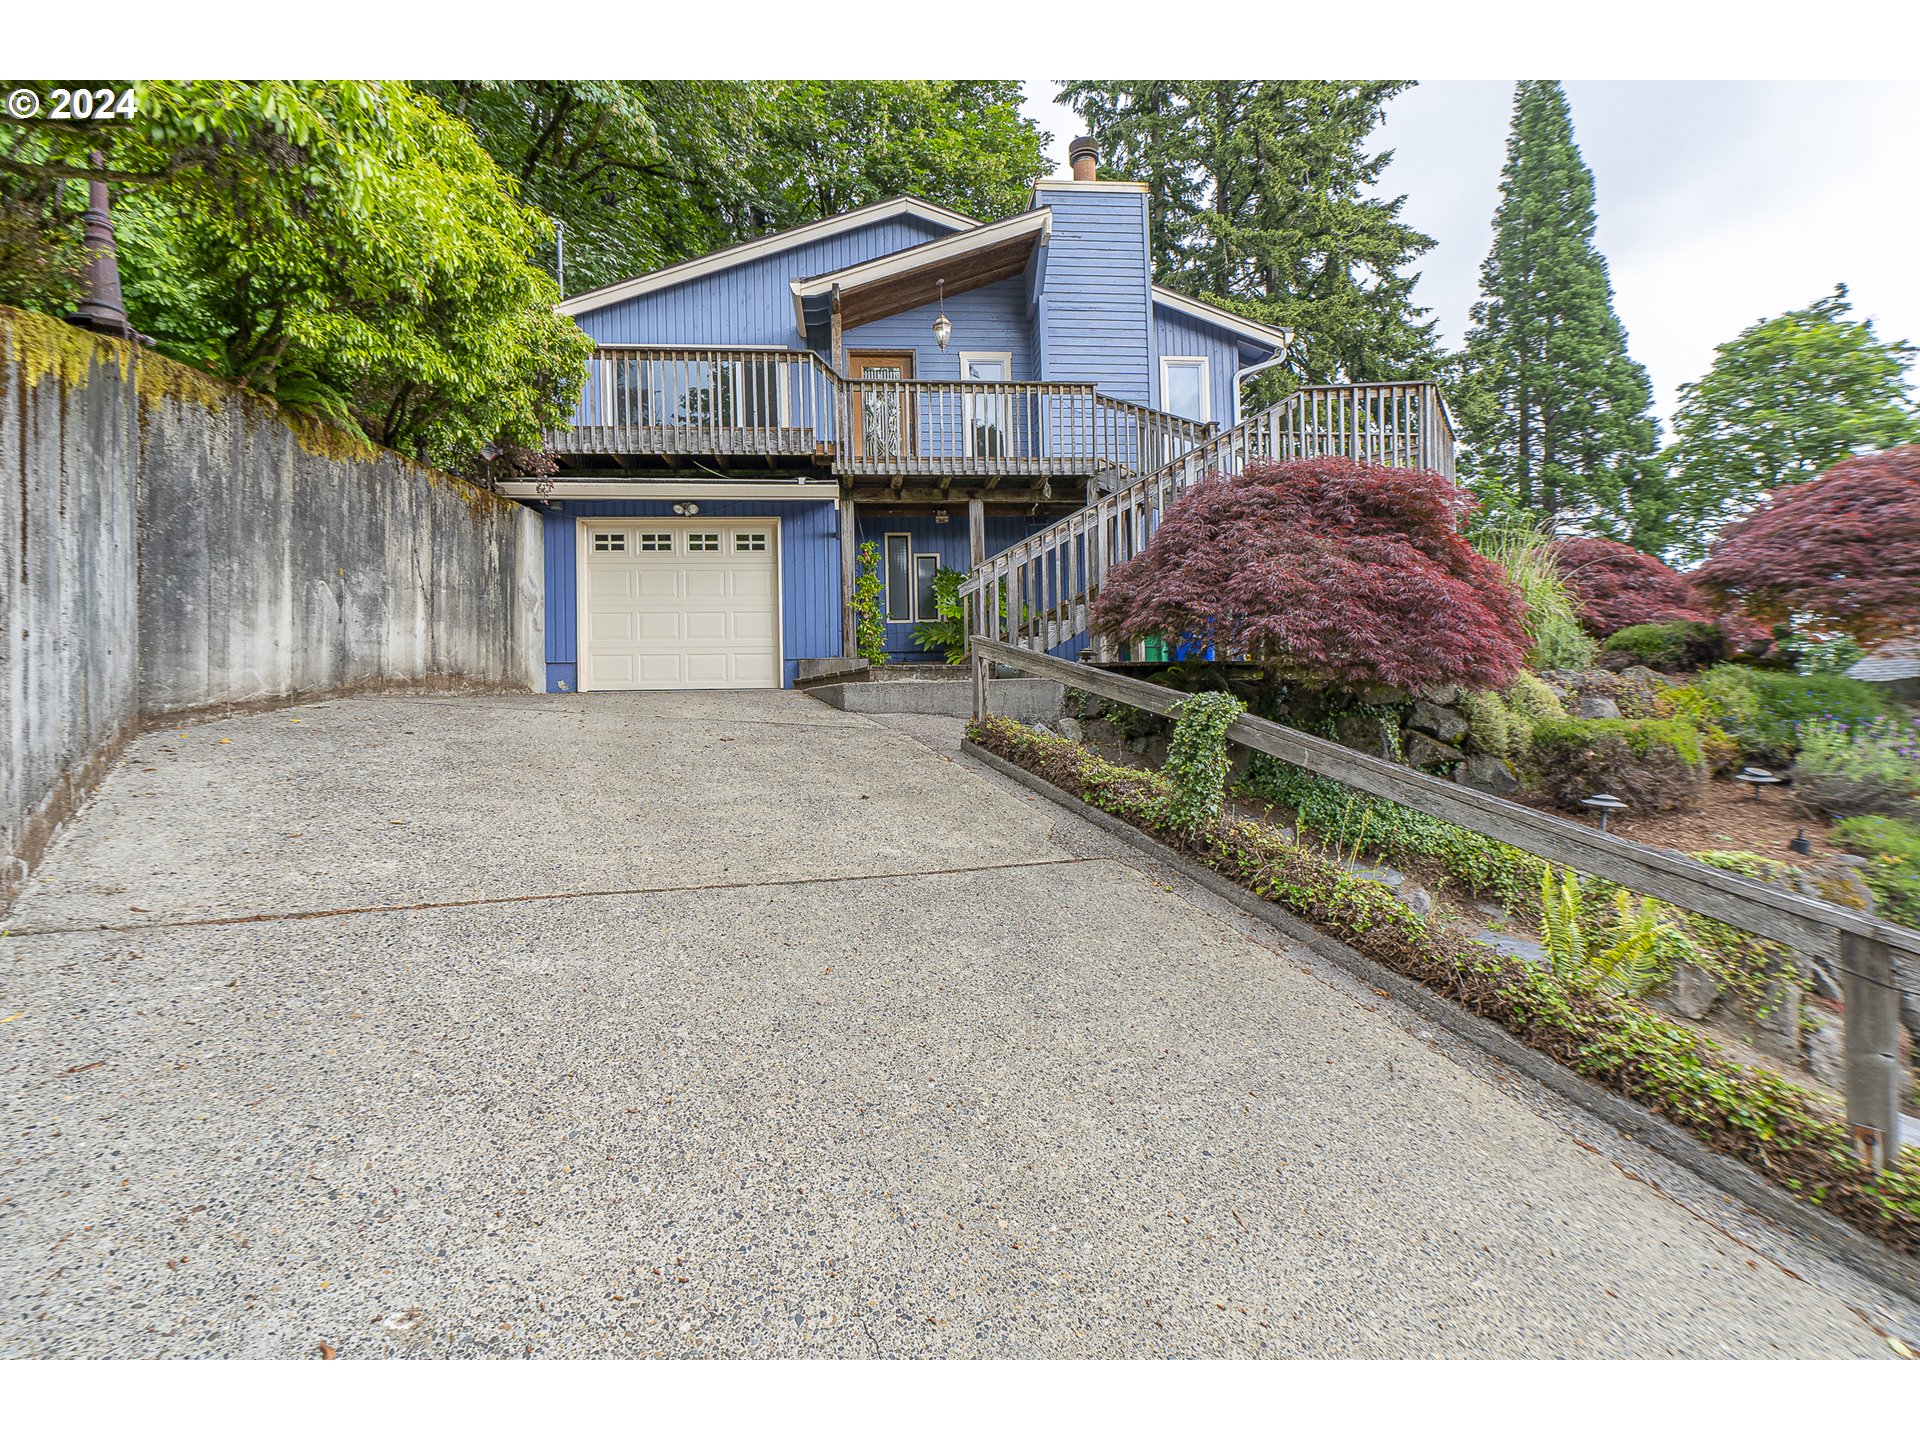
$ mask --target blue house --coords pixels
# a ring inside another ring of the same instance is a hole
[[[1281,356],[1291,337],[1152,283],[1144,185],[1096,180],[1091,141],[1075,142],[1074,178],[1036,183],[1027,210],[986,224],[911,196],[878,203],[571,297],[562,306],[597,343],[572,429],[549,437],[562,469],[550,480],[504,486],[545,514],[548,689],[569,690],[793,685],[800,660],[853,654],[850,604],[859,546],[876,547],[891,659],[933,659],[913,635],[933,614],[933,582],[940,569],[966,570],[1118,487],[1167,464],[1237,421],[1242,375]]]

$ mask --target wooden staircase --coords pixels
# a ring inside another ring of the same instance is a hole
[[[1102,661],[1116,658],[1113,640],[1089,634],[1087,611],[1109,569],[1138,554],[1152,537],[1168,507],[1208,475],[1239,475],[1254,461],[1340,456],[1373,463],[1429,469],[1454,479],[1454,429],[1444,398],[1436,384],[1416,383],[1306,387],[1226,431],[1187,450],[1151,472],[1117,486],[1083,508],[984,560],[960,589],[968,604],[969,634],[1073,660],[1091,647]]]

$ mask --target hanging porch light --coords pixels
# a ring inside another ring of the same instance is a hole
[[[944,279],[936,281],[939,295],[937,317],[932,323],[932,330],[939,349],[945,352],[952,334],[952,325],[944,313]]]

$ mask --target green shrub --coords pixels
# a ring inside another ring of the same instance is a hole
[[[1706,697],[1713,721],[1728,733],[1747,756],[1764,764],[1783,765],[1798,751],[1797,728],[1806,721],[1829,719],[1858,723],[1886,717],[1905,719],[1902,707],[1869,684],[1834,675],[1802,675],[1723,663],[1702,674],[1691,683]]]
[[[872,541],[859,546],[857,553],[858,570],[851,607],[854,613],[856,653],[876,667],[888,663],[883,602],[883,584],[879,572],[879,546]]]
[[[1920,930],[1920,825],[1882,816],[1861,816],[1841,820],[1833,827],[1832,836],[1851,851],[1870,860],[1863,877],[1881,914],[1899,924]]]
[[[1504,567],[1523,599],[1525,610],[1524,627],[1531,645],[1527,664],[1536,669],[1587,669],[1595,659],[1595,643],[1578,622],[1575,604],[1565,586],[1551,551],[1551,537],[1525,526],[1503,526],[1485,530],[1471,538],[1475,548]]]
[[[1207,691],[1179,702],[1164,769],[1176,788],[1169,814],[1170,823],[1183,830],[1211,824],[1220,819],[1229,764],[1226,752],[1225,732],[1245,710],[1240,701],[1223,691]]]
[[[1472,748],[1482,754],[1495,757],[1505,757],[1515,749],[1516,721],[1530,736],[1531,726],[1525,717],[1512,714],[1499,695],[1491,691],[1474,691],[1462,694],[1457,703],[1458,710],[1468,721],[1468,740]],[[1524,748],[1524,741],[1516,748]]]
[[[1699,730],[1679,720],[1564,719],[1538,722],[1523,764],[1530,786],[1562,808],[1578,812],[1582,800],[1600,792],[1612,793],[1639,811],[1663,811],[1688,807],[1703,797],[1709,775]]]
[[[1851,1155],[1846,1127],[1805,1089],[1776,1074],[1740,1064],[1704,1036],[1590,980],[1519,961],[1457,936],[1416,914],[1383,886],[1345,871],[1336,860],[1291,843],[1269,826],[1223,820],[1198,830],[1178,830],[1165,820],[1172,787],[1164,777],[1111,764],[1076,744],[1003,718],[988,717],[967,730],[972,742],[1187,853],[1198,863],[1284,908],[1369,958],[1499,1024],[1522,1042],[1689,1131],[1803,1199],[1910,1252],[1920,1254],[1920,1158],[1904,1151],[1886,1173],[1876,1173]]]
[[[1654,989],[1666,978],[1659,951],[1661,940],[1675,933],[1673,925],[1663,920],[1659,902],[1642,896],[1637,903],[1623,887],[1612,893],[1613,914],[1590,915],[1581,883],[1571,870],[1557,875],[1549,867],[1541,882],[1541,936],[1549,967],[1563,979],[1636,997]]]
[[[1842,817],[1881,814],[1920,819],[1920,730],[1912,724],[1883,719],[1859,723],[1824,719],[1805,722],[1797,730],[1799,749],[1794,765],[1793,778],[1796,797],[1825,816]]]
[[[1337,851],[1377,854],[1400,865],[1423,859],[1437,862],[1444,872],[1474,896],[1494,899],[1515,910],[1529,910],[1537,903],[1544,862],[1526,852],[1426,814],[1365,793],[1270,756],[1255,755],[1241,792],[1292,809],[1299,828]]]
[[[1634,625],[1617,631],[1606,639],[1602,650],[1609,655],[1630,656],[1639,663],[1662,670],[1693,670],[1723,658],[1724,641],[1715,625],[1696,622],[1665,622]]]
[[[967,637],[965,633],[965,606],[958,589],[967,579],[967,572],[940,567],[936,571],[933,584],[936,618],[917,627],[913,632],[914,643],[923,650],[940,650],[947,665],[961,665],[967,660]]]

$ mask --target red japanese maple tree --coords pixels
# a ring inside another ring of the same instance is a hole
[[[1814,480],[1777,489],[1764,506],[1726,529],[1694,576],[1702,590],[1762,620],[1782,621],[1798,615],[1871,643],[1920,624],[1920,445],[1908,445],[1843,461]]]
[[[1713,623],[1715,618],[1689,579],[1657,559],[1621,542],[1595,537],[1564,537],[1551,547],[1563,581],[1576,602],[1578,619],[1591,633],[1603,638],[1630,625],[1681,622]]]
[[[1499,566],[1471,549],[1459,532],[1472,498],[1436,473],[1329,458],[1252,465],[1242,477],[1206,479],[1169,509],[1155,536],[1139,555],[1110,572],[1092,611],[1096,629],[1132,640],[1151,635],[1212,645],[1224,654],[1246,655],[1283,677],[1346,686],[1381,684],[1407,690],[1451,682],[1486,689],[1507,684],[1521,667],[1529,644],[1522,624],[1523,602]]]

